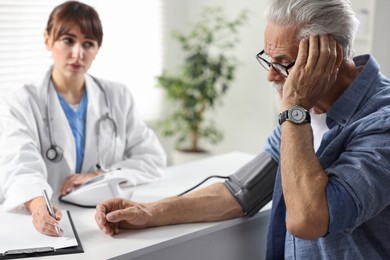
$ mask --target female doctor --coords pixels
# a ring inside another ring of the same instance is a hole
[[[54,63],[40,83],[36,85],[30,84],[14,90],[2,105],[0,120],[0,188],[4,197],[3,209],[8,211],[20,208],[26,208],[31,212],[35,228],[42,233],[53,236],[57,235],[55,228],[61,217],[61,211],[55,206],[56,219],[49,216],[42,191],[46,190],[49,196],[67,193],[94,177],[101,174],[104,169],[122,169],[117,173],[125,177],[131,186],[152,181],[160,177],[166,165],[166,157],[163,149],[154,133],[144,124],[135,112],[133,98],[127,87],[121,84],[89,76],[87,72],[96,56],[102,43],[103,33],[101,23],[97,13],[91,6],[75,1],[68,1],[56,7],[50,15],[44,35],[44,40],[47,50],[51,52]]]

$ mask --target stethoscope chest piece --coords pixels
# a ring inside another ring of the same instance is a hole
[[[61,148],[59,146],[55,145],[52,144],[48,150],[47,149],[46,155],[47,159],[53,162],[57,162],[61,161],[61,160],[63,156],[63,152]]]

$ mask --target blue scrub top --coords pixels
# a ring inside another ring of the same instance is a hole
[[[80,173],[84,157],[85,143],[86,114],[88,102],[86,91],[85,89],[80,103],[76,109],[71,106],[64,100],[62,96],[57,93],[60,103],[66,116],[72,131],[74,137],[76,148],[76,173]]]

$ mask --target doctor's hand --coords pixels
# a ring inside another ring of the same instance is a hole
[[[88,173],[83,173],[73,174],[66,178],[60,190],[60,194],[63,195],[70,193],[72,190],[80,186],[88,181],[93,178],[103,174],[100,172],[92,172]]]
[[[61,221],[62,215],[61,211],[58,207],[54,206],[55,218],[51,217],[51,216],[47,208],[45,200],[43,196],[37,197],[25,203],[26,207],[30,210],[33,220],[33,224],[40,233],[45,234],[51,236],[58,236],[55,227],[60,225],[59,224],[60,219]],[[61,234],[63,234],[63,231],[60,227]]]
[[[139,229],[151,226],[152,215],[148,209],[146,205],[119,198],[115,198],[104,202],[96,206],[96,210],[95,219],[100,229],[105,233],[112,236],[118,233],[120,229]]]

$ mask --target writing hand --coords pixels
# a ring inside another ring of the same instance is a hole
[[[61,210],[55,206],[53,207],[55,214],[55,218],[51,217],[47,208],[45,201],[43,197],[38,197],[26,203],[27,208],[31,211],[33,222],[32,220],[34,226],[40,233],[45,234],[51,236],[58,236],[55,226],[59,226],[59,221],[61,220],[62,216]],[[64,232],[60,229],[62,234]]]

